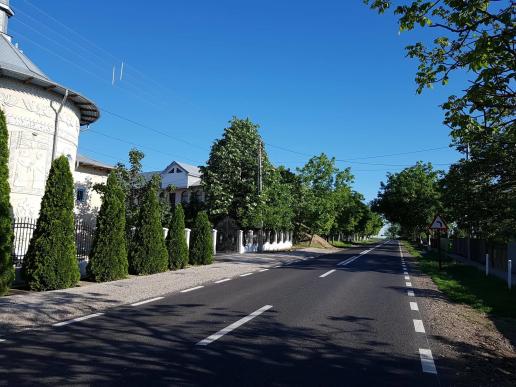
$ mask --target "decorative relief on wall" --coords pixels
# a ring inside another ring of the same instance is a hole
[[[9,165],[10,173],[10,184],[12,193],[22,193],[42,196],[44,192],[48,160],[50,156],[50,151],[49,136],[32,136],[32,134],[26,131],[10,131],[10,161]]]

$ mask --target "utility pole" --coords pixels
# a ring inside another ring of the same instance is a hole
[[[263,167],[262,160],[263,144],[261,139],[259,139],[258,150],[258,179],[257,186],[258,200],[261,200],[262,191],[263,187],[262,178],[262,173]],[[260,217],[260,221],[258,237],[258,251],[261,252],[263,251],[263,220],[261,215]],[[259,214],[262,215],[264,214]]]

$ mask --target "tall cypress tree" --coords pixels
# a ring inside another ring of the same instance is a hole
[[[12,230],[12,223],[10,211],[10,189],[8,179],[9,175],[8,166],[9,157],[8,140],[8,132],[4,113],[0,109],[0,296],[6,294],[14,278],[14,270],[11,252],[13,235]]]
[[[126,245],[125,214],[125,195],[115,172],[111,172],[108,178],[106,185],[102,187],[103,193],[103,201],[98,215],[95,234],[90,259],[87,270],[94,280],[98,282],[109,281],[125,278],[128,273],[128,262]]]
[[[185,233],[185,218],[183,209],[181,204],[178,204],[173,211],[166,242],[169,256],[169,267],[171,270],[182,269],[188,264],[188,248]]]
[[[38,221],[23,262],[23,274],[30,289],[40,291],[66,288],[76,285],[80,278],[80,273],[76,255],[74,217],[73,211],[74,207],[74,195],[73,180],[68,160],[65,156],[61,156],[52,162],[45,189],[45,193],[42,199]]]
[[[202,265],[211,264],[213,261],[213,247],[212,228],[207,215],[203,210],[197,214],[192,232],[192,239],[190,249],[189,260],[191,264],[198,265]]]
[[[168,267],[168,252],[165,243],[161,221],[161,209],[157,194],[157,187],[159,184],[159,177],[154,177],[146,186],[143,194],[135,226],[134,235],[130,244],[129,263],[129,269],[132,274],[150,274],[167,271]]]

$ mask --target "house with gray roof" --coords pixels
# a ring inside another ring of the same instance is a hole
[[[197,200],[201,202],[205,200],[204,193],[202,188],[201,173],[198,167],[182,162],[174,161],[161,171],[144,172],[143,175],[147,181],[151,179],[153,175],[159,175],[161,178],[161,187],[164,193],[171,187],[175,188],[168,193],[168,199],[170,204],[173,205],[180,203],[188,203],[195,198]]]

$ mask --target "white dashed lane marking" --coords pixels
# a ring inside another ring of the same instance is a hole
[[[243,277],[248,276],[254,274],[252,273],[244,273],[246,274],[241,274],[240,277]]]
[[[412,311],[419,311],[418,304],[415,302],[410,302],[410,307]]]
[[[436,367],[433,359],[432,353],[430,349],[419,349],[420,358],[422,366],[422,371],[426,373],[437,374],[437,373]]]
[[[225,278],[217,281],[214,282],[217,284],[218,284],[232,280],[229,278]]]
[[[406,282],[406,286],[408,287],[412,287],[412,283],[410,282]]]
[[[320,274],[320,278],[323,278],[331,274],[337,270],[333,269],[329,271],[321,275]]]
[[[425,333],[425,329],[422,320],[416,319],[414,319],[413,322],[415,331],[418,333]]]
[[[410,297],[415,297],[415,295],[414,291],[409,290],[408,292],[407,290],[407,295]]]
[[[131,304],[132,307],[137,306],[149,303],[163,299],[165,297],[156,297],[151,299],[145,300]]]
[[[248,322],[271,308],[272,308],[272,305],[266,305],[261,308],[233,323],[212,335],[198,342],[197,345],[206,346],[222,337],[223,336],[237,328]]]
[[[94,313],[96,314],[92,314],[69,320],[53,324],[54,327],[59,327],[86,320],[100,316],[104,314],[105,313]]]
[[[192,287],[194,288],[185,289],[179,292],[181,293],[185,293],[193,291],[199,289],[203,288],[205,286],[200,285],[202,286]]]

